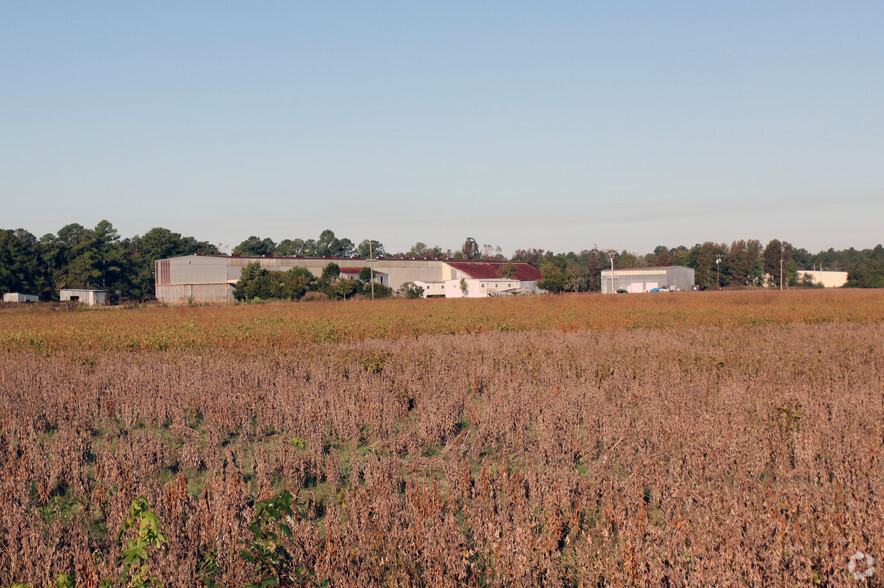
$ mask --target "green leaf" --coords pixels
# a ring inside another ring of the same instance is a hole
[[[136,559],[146,560],[148,557],[147,552],[139,545],[127,550],[123,551],[124,559],[124,563],[130,563]]]

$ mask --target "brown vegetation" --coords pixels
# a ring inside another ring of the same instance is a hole
[[[223,584],[237,587],[255,579],[240,554],[256,502],[287,488],[296,494],[299,511],[289,549],[317,578],[335,585],[662,585],[847,583],[847,559],[858,549],[879,557],[884,546],[884,329],[881,294],[867,293],[820,312],[814,297],[684,296],[609,297],[607,311],[639,317],[625,329],[605,322],[589,308],[602,297],[578,301],[543,298],[512,303],[554,305],[553,330],[540,330],[500,299],[460,305],[333,304],[80,313],[6,313],[1,330],[8,349],[0,359],[0,585],[24,580],[48,586],[58,572],[71,573],[83,587],[116,574],[117,538],[135,496],[144,495],[160,518],[168,543],[151,562],[151,570],[169,585],[196,585],[212,559]],[[188,321],[194,331],[210,338],[206,315],[236,343],[209,350],[202,343],[179,351],[124,351],[134,335],[126,326],[146,316],[165,321],[153,334]],[[295,312],[325,313],[308,330],[356,309],[365,311],[363,331],[354,324],[333,342],[280,344]],[[31,336],[44,337],[45,347],[22,351],[7,324],[32,316]],[[92,320],[104,330],[88,336],[107,352],[75,348],[64,334]],[[490,317],[474,333],[439,335],[442,325],[471,326],[459,315]],[[425,324],[430,334],[370,339],[370,333],[410,333]],[[377,317],[393,308],[406,309],[383,325]],[[605,328],[578,328],[588,316]],[[234,324],[254,326],[237,339]],[[446,322],[434,322],[436,312],[453,314]]]

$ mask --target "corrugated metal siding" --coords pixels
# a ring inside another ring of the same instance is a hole
[[[169,259],[170,267],[169,284],[190,284],[223,283],[227,281],[227,267],[226,258],[193,256]]]
[[[171,284],[170,273],[170,260],[168,259],[156,261],[156,284]]]
[[[156,296],[159,301],[171,304],[186,303],[192,300],[198,302],[220,303],[233,301],[233,286],[226,284],[175,284],[171,285],[156,285]]]

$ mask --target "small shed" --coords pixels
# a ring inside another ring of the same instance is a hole
[[[37,295],[26,294],[20,293],[5,293],[3,296],[3,302],[20,303],[34,303],[38,302],[39,298]]]
[[[103,290],[77,289],[60,289],[60,301],[77,301],[89,306],[103,306],[107,305],[107,291]]]

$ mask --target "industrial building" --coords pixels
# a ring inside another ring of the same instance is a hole
[[[348,278],[357,275],[362,268],[372,267],[377,281],[397,291],[407,282],[412,282],[425,288],[424,296],[475,297],[539,292],[536,282],[541,278],[540,272],[528,264],[512,262],[513,271],[509,278],[501,278],[501,268],[511,263],[504,261],[468,261],[413,259],[379,259],[371,261],[363,258],[323,258],[190,255],[156,261],[155,293],[158,300],[168,303],[195,302],[229,302],[234,300],[234,289],[246,264],[257,262],[264,268],[274,271],[287,271],[297,267],[304,267],[317,277],[329,263],[337,263]]]
[[[638,267],[634,268],[606,269],[601,272],[601,285],[602,293],[613,293],[619,291],[625,291],[629,293],[636,293],[649,292],[655,289],[664,289],[668,291],[692,291],[695,281],[695,273],[693,269],[681,266],[663,266],[661,267]]]
[[[61,302],[68,301],[73,301],[82,303],[88,306],[103,306],[107,305],[107,291],[103,290],[79,289],[61,289],[59,292]]]

